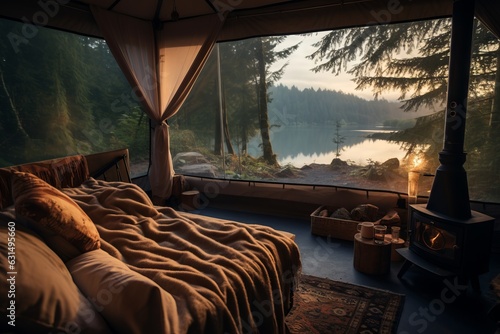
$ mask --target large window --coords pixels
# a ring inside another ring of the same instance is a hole
[[[146,172],[149,159],[149,125],[147,116],[141,111],[138,101],[115,61],[104,41],[41,27],[27,26],[22,23],[0,19],[0,32],[3,37],[0,41],[0,152],[0,167],[75,154],[88,154],[126,147],[130,149],[133,176]]]
[[[443,148],[444,104],[446,100],[451,19],[439,20],[331,31],[302,35],[265,37],[218,44],[188,99],[179,113],[170,120],[174,167],[177,173],[228,179],[256,180],[285,183],[318,184],[408,192],[408,172],[415,171],[419,174],[419,196],[428,196],[436,169],[439,165],[438,154]],[[471,199],[500,202],[500,189],[496,175],[499,170],[497,150],[499,103],[494,102],[500,98],[495,92],[499,41],[478,22],[471,75],[466,147]]]
[[[408,173],[415,170],[419,176],[419,195],[428,196],[443,144],[444,103],[446,98],[451,20],[441,19],[393,25],[383,25],[288,36],[274,36],[219,43],[216,47],[186,102],[178,113],[169,120],[174,167],[177,173],[207,177],[286,183],[315,184],[386,190],[406,193]],[[0,19],[0,30],[5,38],[0,40],[0,167],[74,154],[86,154],[126,147],[130,148],[133,177],[145,173],[149,162],[149,121],[103,40],[40,27],[28,37],[23,23]],[[468,104],[465,149],[467,153],[465,168],[468,174],[470,197],[474,200],[500,202],[500,158],[498,154],[500,117],[499,40],[480,23],[476,23]]]

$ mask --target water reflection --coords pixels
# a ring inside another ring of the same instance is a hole
[[[274,151],[281,165],[290,164],[299,167],[312,163],[324,164],[328,164],[335,158],[336,148],[336,144],[332,141],[335,135],[333,127],[303,126],[283,126],[279,128],[274,128],[271,134],[271,139]],[[377,132],[391,132],[387,130],[374,127],[369,129],[349,128],[346,127],[341,130],[340,135],[345,137],[344,142],[340,146],[342,149],[340,157],[344,162],[349,160],[358,165],[367,165],[369,160],[383,162],[391,158],[397,158],[401,160],[406,153],[400,149],[400,145],[383,140],[371,139],[366,136]],[[250,142],[249,153],[254,156],[261,156],[260,141],[256,137]]]

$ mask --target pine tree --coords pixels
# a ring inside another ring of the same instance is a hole
[[[1,164],[8,165],[80,153],[85,154],[127,146],[127,133],[118,138],[116,130],[120,123],[120,117],[124,116],[143,117],[134,111],[139,102],[133,100],[132,91],[103,40],[96,39],[42,27],[37,27],[37,33],[27,39],[23,34],[23,23],[0,19],[0,30],[6,38],[0,40],[0,111],[2,120],[0,124],[0,144],[4,159]]]
[[[451,24],[449,19],[414,22],[393,25],[381,25],[332,31],[314,45],[318,49],[308,57],[314,60],[323,62],[311,69],[316,72],[323,71],[330,71],[335,74],[345,71],[355,77],[356,89],[363,89],[371,87],[375,98],[379,97],[383,92],[396,90],[400,92],[399,99],[404,102],[403,107],[405,111],[415,110],[421,106],[432,107],[437,103],[442,103],[446,93],[449,44]],[[357,62],[349,68],[351,61]],[[407,55],[400,57],[403,52]]]
[[[346,137],[341,135],[340,133],[340,129],[342,126],[342,124],[340,120],[336,120],[335,125],[335,134],[333,140],[333,141],[336,145],[336,158],[339,158],[343,149],[341,145],[345,142]]]
[[[398,91],[403,111],[414,111],[421,107],[436,108],[438,114],[419,119],[415,127],[396,134],[392,139],[400,141],[407,147],[409,156],[422,150],[434,168],[437,164],[437,153],[442,147],[442,137],[444,104],[446,100],[451,23],[450,19],[431,20],[390,25],[381,25],[332,31],[316,44],[317,50],[308,57],[321,62],[312,71],[330,71],[335,74],[345,71],[353,75],[358,89],[371,88],[376,98],[386,91]],[[480,22],[476,22],[475,37],[472,54],[467,118],[466,149],[469,153],[467,165],[474,179],[489,179],[485,174],[496,174],[500,168],[500,157],[493,152],[498,151],[499,142],[496,138],[500,125],[500,94],[498,69],[500,52],[498,39],[492,34]],[[353,61],[357,61],[352,67],[348,67]],[[498,193],[497,189],[489,193]]]
[[[23,24],[1,19],[0,29],[4,34],[12,37],[10,45],[4,41],[0,46],[2,50],[2,60],[1,65],[3,94],[0,98],[2,106],[10,105],[8,108],[2,108],[2,115],[10,118],[15,115],[16,127],[7,129],[1,144],[9,151],[4,155],[9,157],[11,163],[18,163],[77,153],[84,146],[79,144],[78,136],[81,132],[94,127],[92,115],[89,111],[90,99],[86,85],[88,69],[82,54],[82,46],[75,35],[39,27],[36,36],[29,39],[23,35]],[[13,39],[21,42],[12,44]],[[19,132],[25,134],[19,137]]]
[[[241,147],[240,152],[246,153],[248,141],[259,131],[261,136],[263,157],[264,161],[272,165],[277,165],[277,160],[272,148],[268,104],[270,98],[269,87],[283,75],[287,63],[276,70],[271,70],[272,66],[278,61],[286,58],[297,49],[298,45],[287,47],[278,51],[279,44],[283,42],[286,37],[266,37],[225,43],[221,45],[221,64],[224,92],[224,96],[231,99],[225,98],[228,122],[237,134],[236,140]]]
[[[283,42],[286,37],[263,37],[253,39],[252,48],[255,61],[254,65],[255,81],[255,87],[258,100],[259,122],[262,141],[263,159],[271,165],[278,165],[276,156],[273,151],[269,132],[270,128],[268,110],[269,95],[268,90],[272,84],[281,78],[287,65],[286,63],[278,69],[274,71],[270,70],[273,64],[280,60],[285,59],[293,53],[298,48],[299,44],[294,45],[277,51],[279,44]]]

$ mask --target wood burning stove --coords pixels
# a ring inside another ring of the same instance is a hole
[[[465,282],[470,281],[475,289],[479,289],[478,275],[489,271],[489,257],[491,250],[491,242],[494,226],[494,219],[479,212],[471,211],[470,206],[466,170],[462,167],[466,160],[464,149],[464,139],[471,50],[474,14],[474,0],[455,0],[453,5],[452,30],[444,143],[443,149],[439,154],[440,167],[438,167],[427,205],[409,205],[409,247],[397,250],[406,260],[398,275],[400,279],[411,265],[415,264],[429,271],[442,276],[457,276]]]
[[[409,248],[400,251],[407,260],[399,272],[398,277],[402,276],[412,264],[416,264],[425,269],[441,276],[457,276],[464,282],[471,282],[474,289],[479,290],[478,275],[488,272],[489,268],[491,241],[494,224],[494,219],[479,212],[471,211],[471,217],[467,219],[457,219],[428,210],[424,204],[409,206]]]

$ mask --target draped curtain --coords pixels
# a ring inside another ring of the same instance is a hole
[[[133,88],[134,93],[144,106],[144,110],[151,119],[154,128],[151,140],[151,167],[149,175],[154,204],[161,204],[170,197],[174,172],[170,151],[169,128],[166,120],[177,112],[186,98],[211,52],[224,21],[223,17],[217,14],[209,15],[187,20],[166,23],[156,32],[151,21],[142,20],[109,11],[93,6],[92,13],[114,57]]]

